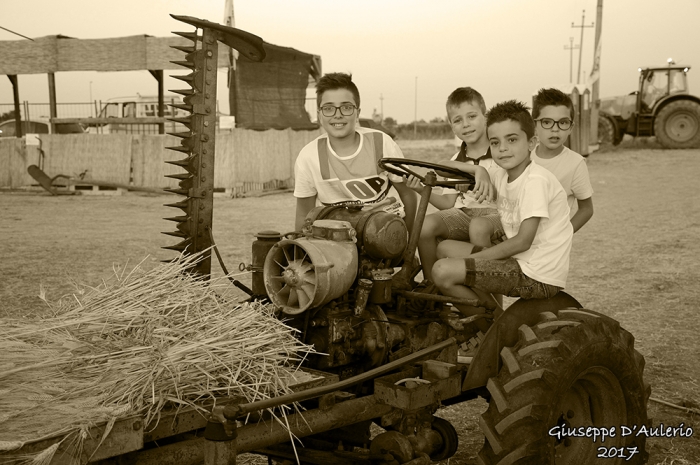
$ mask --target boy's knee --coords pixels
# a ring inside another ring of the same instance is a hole
[[[455,265],[452,260],[442,258],[433,265],[432,271],[433,283],[434,281],[439,288],[455,284],[456,273],[455,272]]]
[[[425,216],[420,235],[421,238],[428,237],[434,238],[440,236],[444,222],[439,216],[433,214]]]
[[[472,218],[470,225],[470,236],[481,234],[481,235],[486,234],[490,235],[490,231],[491,227],[490,223],[485,218],[481,217]]]

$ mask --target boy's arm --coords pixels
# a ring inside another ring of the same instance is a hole
[[[440,163],[446,166],[454,168],[467,173],[473,175],[475,179],[475,183],[473,189],[475,195],[475,199],[480,202],[487,200],[496,200],[496,189],[491,181],[489,173],[484,167],[467,163],[455,161],[447,161]]]
[[[391,183],[395,187],[404,206],[405,214],[405,222],[410,234],[412,230],[418,205],[417,196],[414,191],[407,186],[406,182],[399,183]]]
[[[594,211],[593,206],[592,197],[582,200],[577,199],[578,209],[577,211],[571,219],[571,222],[573,227],[574,233],[587,223],[593,215]]]
[[[307,197],[297,198],[295,220],[295,231],[300,231],[304,225],[305,219],[310,210],[315,207],[317,195]]]
[[[495,260],[509,258],[530,248],[535,237],[541,218],[539,217],[531,217],[522,221],[517,235],[494,246],[483,250],[469,256],[469,258],[475,258]]]

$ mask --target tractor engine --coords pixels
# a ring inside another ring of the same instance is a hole
[[[257,294],[265,293],[280,311],[287,324],[299,330],[302,341],[313,345],[320,354],[312,357],[308,362],[310,368],[339,371],[345,377],[384,363],[390,350],[406,338],[405,328],[389,322],[382,307],[391,307],[393,303],[391,284],[395,266],[399,265],[408,243],[408,231],[403,220],[393,214],[377,210],[364,211],[359,207],[332,207],[316,207],[309,213],[302,233],[284,238],[271,232],[260,233],[253,246],[253,291]]]

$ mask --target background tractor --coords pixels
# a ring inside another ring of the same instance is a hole
[[[640,73],[638,90],[625,96],[602,99],[599,116],[598,131],[600,143],[618,145],[626,134],[643,137],[656,136],[658,142],[666,148],[688,148],[700,146],[700,98],[689,94],[687,76],[690,66],[677,66],[669,59],[669,66],[662,67],[639,68]]]

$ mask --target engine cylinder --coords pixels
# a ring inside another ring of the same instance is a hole
[[[324,207],[317,211],[317,218],[322,218],[346,221],[357,231],[358,243],[370,257],[381,259],[393,259],[401,257],[408,244],[408,230],[403,220],[394,214],[383,211],[365,211],[340,207]]]
[[[314,221],[313,236],[283,240],[275,244],[267,255],[264,266],[264,284],[271,301],[285,313],[291,315],[297,315],[310,308],[317,307],[343,295],[349,290],[357,275],[358,265],[358,257],[353,228],[346,221]]]

